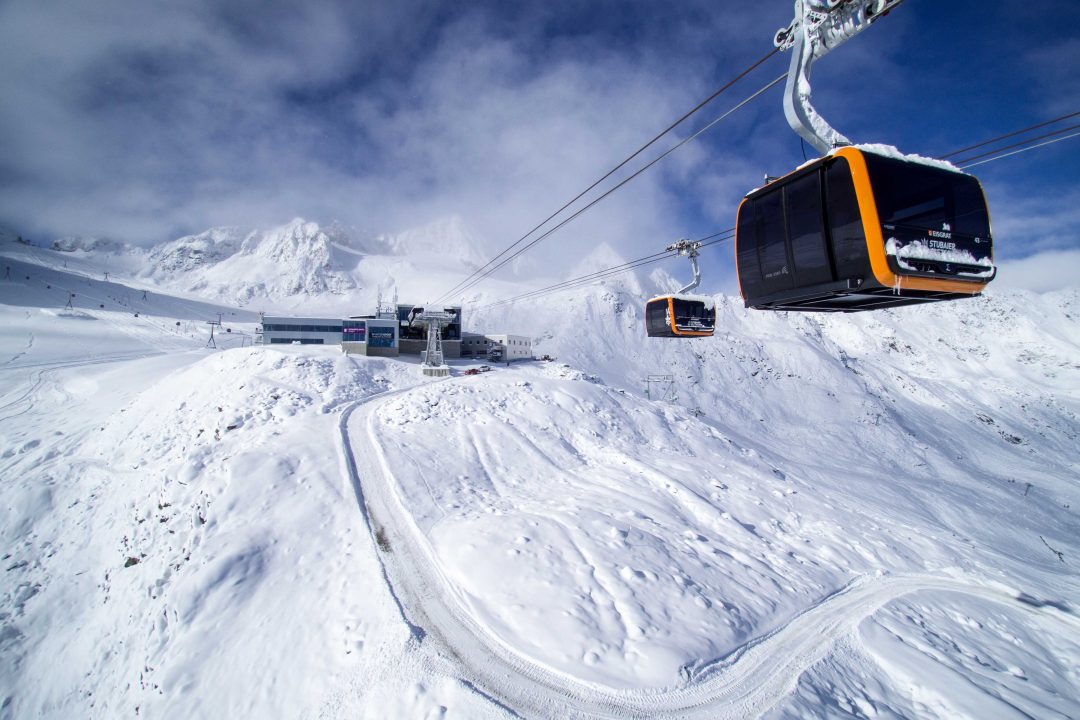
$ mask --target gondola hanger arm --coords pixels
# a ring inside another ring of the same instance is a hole
[[[840,146],[850,145],[851,141],[833,128],[816,112],[811,103],[810,70],[813,62],[861,32],[879,18],[900,4],[904,0],[795,0],[795,17],[790,25],[776,32],[773,45],[782,50],[790,49],[793,53],[786,84],[784,104],[785,115],[792,129],[823,155]]]
[[[665,250],[669,252],[675,252],[679,255],[685,255],[690,259],[693,271],[693,279],[690,283],[679,290],[677,294],[681,294],[688,293],[695,289],[699,286],[701,277],[700,270],[697,259],[701,245],[701,241],[692,241],[688,239],[682,239],[668,246]]]

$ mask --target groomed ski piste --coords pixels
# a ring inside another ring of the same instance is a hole
[[[237,318],[222,350],[206,349],[206,318],[241,311],[158,290],[144,302],[137,276],[105,283],[91,256],[82,275],[56,264],[57,253],[0,252],[16,277],[0,284],[1,529],[5,550],[0,636],[2,717],[973,717],[1066,718],[1080,716],[1080,583],[1077,576],[1080,445],[1080,293],[993,292],[971,301],[853,316],[759,315],[720,295],[716,338],[681,343],[645,340],[641,304],[656,288],[635,277],[535,302],[530,317],[540,330],[538,349],[557,361],[500,365],[481,375],[423,378],[414,360],[347,357],[329,347],[242,347],[255,326],[251,312]],[[653,372],[673,375],[673,396],[647,398],[642,380]],[[77,282],[88,299],[71,310],[52,288]],[[512,308],[475,317],[480,330],[509,327]]]

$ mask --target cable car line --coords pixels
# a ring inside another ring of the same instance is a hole
[[[578,277],[535,290],[480,306],[477,311],[514,303],[527,299],[534,299],[561,291],[584,286],[605,278],[627,272],[636,268],[655,263],[678,255],[672,252],[662,251]],[[1020,130],[1015,131],[938,157],[942,159],[1004,139],[1078,115],[1078,112]],[[732,227],[699,239],[703,248],[733,239],[735,228]],[[983,161],[989,162],[1074,137],[1079,137],[1080,133],[1071,135]]]
[[[1080,131],[1069,135],[1051,140],[1035,145],[1023,148],[991,158],[967,165],[961,166],[961,169],[977,166],[1016,155],[1032,150],[1048,146],[1071,138],[1080,137]]]
[[[977,160],[1000,153],[1004,151],[1028,145],[1037,141],[1052,137],[1075,130],[1080,129],[1080,123],[1067,127],[1005,146],[977,155],[955,161],[955,164],[962,167],[971,167],[971,161]]]
[[[675,122],[539,224],[437,299],[436,303],[455,294],[466,292],[618,190],[682,146],[694,139],[786,77],[789,85],[785,95],[785,113],[791,126],[802,138],[806,138],[825,155],[851,143],[827,124],[810,105],[809,69],[812,62],[860,32],[901,4],[902,0],[829,0],[827,13],[811,0],[795,0],[796,17],[789,27],[774,36],[774,49]],[[788,71],[700,130],[677,144],[515,252],[511,252],[516,247],[618,171],[665,135],[778,52],[793,48],[792,64]],[[893,295],[906,297],[904,304],[977,294],[986,283],[975,282],[977,278],[993,279],[993,272],[988,276],[980,270],[982,260],[978,260],[976,268],[960,279],[968,281],[966,287],[941,277],[939,272],[956,277],[955,262],[935,269],[935,263],[922,262],[918,272],[902,260],[888,260],[893,273],[879,271],[880,259],[876,250],[871,247],[875,268],[874,275],[879,285],[884,278],[893,278]],[[874,296],[861,305],[857,296],[864,293],[856,292],[856,285],[862,284],[865,278],[852,277],[840,284],[847,284],[847,290],[833,288],[829,295],[845,303],[828,309],[854,310],[881,306],[881,300]],[[1074,112],[955,151],[942,157],[950,157],[1077,116],[1080,112]],[[962,162],[968,162],[1079,128],[1077,125],[968,158]],[[1068,136],[963,166],[967,168],[1074,137]],[[881,174],[882,192],[891,193],[891,176],[898,176],[899,169],[875,171]],[[560,284],[553,289],[564,289],[578,282],[605,276],[602,271],[584,278]],[[916,292],[901,292],[901,284],[910,275]],[[655,262],[668,256],[656,254],[627,264]],[[991,241],[987,230],[986,237],[974,239],[975,244],[982,243],[987,253]],[[857,161],[867,153],[853,148],[852,160]],[[876,202],[875,189],[870,186],[868,200]],[[756,305],[763,309],[782,309],[777,305]],[[904,245],[911,242],[890,238],[889,242]],[[881,233],[866,225],[874,239]],[[821,309],[818,304],[797,309]],[[759,188],[751,194],[757,194],[766,188]],[[791,181],[786,175],[780,182]],[[885,249],[885,256],[895,252]],[[945,222],[947,232],[951,223]],[[877,290],[872,288],[870,294],[876,294]]]
[[[740,292],[746,307],[766,311],[855,312],[977,296],[996,275],[985,193],[976,178],[955,169],[918,161],[878,147],[858,145],[832,127],[811,105],[811,65],[865,30],[900,4],[900,0],[794,0],[794,21],[774,35],[774,44],[792,53],[782,109],[790,127],[822,156],[746,194],[738,209],[735,256]]]
[[[665,252],[659,253],[659,257],[648,256],[644,258],[566,281],[562,283],[482,306],[476,310],[484,310],[502,305],[511,304],[524,300],[542,297],[562,291],[585,286],[612,276],[623,274],[637,268],[665,260],[671,257],[677,257],[676,253]],[[730,236],[723,240],[731,240]]]
[[[702,243],[683,239],[666,247],[666,250],[688,258],[691,262],[693,277],[691,281],[675,292],[653,297],[645,303],[645,316],[647,336],[661,338],[678,338],[711,337],[714,333],[716,321],[715,301],[711,296],[689,295],[700,286],[701,275],[698,260]]]
[[[630,261],[620,265],[598,271],[550,286],[482,306],[477,310],[481,310],[547,295],[562,290],[573,289],[610,276],[624,273],[641,266],[651,264],[677,255],[670,252],[665,251]],[[939,159],[944,159],[1043,127],[1080,115],[1079,111],[1018,130],[939,156]],[[1064,129],[1026,140],[1026,141],[997,149],[991,152],[966,159],[974,160],[1009,149],[1075,129],[1080,128],[1079,124]],[[969,165],[958,165],[963,169],[1000,159],[1075,137],[1080,136],[1080,132],[1068,136],[989,159],[982,162]],[[732,239],[733,235],[713,242],[705,242],[722,235],[734,232],[734,227],[698,240],[706,247]],[[758,92],[764,91],[786,76],[786,74]],[[716,123],[719,118],[704,129]]]
[[[971,151],[1002,140],[1066,120],[1080,115],[1080,110],[1054,119],[1045,121],[1029,127],[1011,132],[952,152],[938,157],[942,160]]]
[[[602,279],[612,275],[622,274],[638,267],[646,265],[677,256],[677,253],[666,250],[615,266],[600,270],[543,288],[481,306],[480,310],[542,296],[563,290],[586,285],[596,280]],[[699,239],[702,249],[732,239],[735,228],[730,228]]]
[[[458,292],[463,292],[475,283],[470,282],[475,278],[480,279],[489,275],[504,263],[481,275],[486,269],[549,222],[602,183],[659,140],[744,78],[779,52],[779,48],[775,48],[740,73],[692,109],[679,118],[592,184],[486,263],[449,291],[438,297],[436,303]]]
[[[455,291],[461,293],[470,289],[499,269],[529,250],[621,188],[683,146],[696,138],[786,78],[786,73],[763,86],[739,103],[691,135],[679,142],[620,182],[539,236],[511,255],[481,274],[474,273],[472,280],[459,285],[460,289]],[[440,299],[447,297],[443,295]]]
[[[591,284],[608,277],[628,272],[633,269],[665,260],[676,255],[664,252],[655,257],[651,256],[629,263],[593,273],[546,288],[499,301],[476,309],[481,310],[519,302],[523,300],[539,298],[563,290],[567,290]]]

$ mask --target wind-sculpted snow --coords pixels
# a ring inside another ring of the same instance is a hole
[[[1007,717],[1068,718],[1075,717],[1077,673],[1074,660],[1080,650],[1075,638],[1078,624],[1060,621],[1070,616],[1034,613],[1024,604],[987,603],[964,593],[929,591],[894,601],[860,623],[856,631],[838,647],[834,655],[821,661],[799,679],[793,703],[769,716],[817,718],[826,714],[862,717]],[[850,666],[881,668],[881,674],[853,673]]]
[[[1021,489],[1007,482],[995,486],[960,468],[881,476],[882,467],[868,457],[852,464],[850,450],[821,454],[800,469],[769,463],[763,451],[777,440],[773,433],[743,445],[678,407],[648,405],[620,391],[585,381],[567,369],[549,366],[544,373],[506,374],[487,382],[432,386],[394,399],[380,408],[378,434],[399,492],[464,605],[487,630],[534,662],[583,680],[617,688],[676,687],[703,667],[781,625],[855,578],[879,572],[935,572],[987,562],[1006,568],[1005,553],[1037,563],[1043,584],[1057,573],[1057,559],[1040,546],[1036,527],[1019,519],[1007,535],[1000,526],[982,527],[1021,503]],[[1065,540],[1068,513],[1049,513],[1044,531]],[[899,437],[877,449],[882,456],[903,457],[909,438]],[[964,508],[933,508],[934,498],[967,497]],[[415,458],[440,456],[438,472]],[[1048,510],[1047,496],[1031,501]],[[831,449],[839,438],[824,439]]]
[[[385,405],[380,412],[381,435],[404,500],[433,544],[446,572],[487,627],[545,664],[578,677],[618,687],[663,687],[679,681],[680,669],[703,658],[718,657],[809,604],[849,577],[835,562],[821,568],[813,536],[835,534],[816,522],[807,527],[797,485],[770,474],[759,479],[751,454],[674,407],[650,407],[600,385],[560,379],[558,368],[542,375],[420,390]],[[438,476],[407,458],[436,453],[441,457]],[[436,445],[453,437],[451,452],[438,452]],[[847,548],[837,551],[857,562],[859,554]]]
[[[37,440],[21,442],[22,451],[3,457],[5,502],[2,523],[8,581],[2,603],[4,674],[0,685],[11,715],[91,716],[298,716],[326,698],[323,683],[348,671],[361,648],[372,611],[363,610],[369,568],[354,555],[352,532],[355,511],[347,512],[336,451],[324,449],[316,438],[333,433],[335,408],[401,380],[397,366],[377,361],[360,367],[335,353],[305,354],[250,348],[207,356],[169,356],[123,367],[86,365],[53,375],[54,389],[37,400],[35,415],[63,419],[61,436],[23,425]],[[3,435],[9,444],[21,432],[7,424]]]

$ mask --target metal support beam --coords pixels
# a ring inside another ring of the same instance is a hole
[[[813,62],[861,32],[880,17],[886,14],[904,0],[795,0],[795,18],[789,26],[778,31],[774,37],[774,45],[783,50],[791,49],[793,53],[786,84],[784,99],[785,115],[791,128],[820,153],[825,154],[838,147],[852,144],[848,138],[834,129],[816,112],[811,103],[810,71]]]
[[[665,250],[669,252],[676,252],[680,255],[684,255],[690,258],[693,271],[693,280],[677,292],[677,294],[688,293],[697,288],[700,283],[701,275],[697,259],[702,242],[697,242],[686,239],[682,239],[668,246]]]

